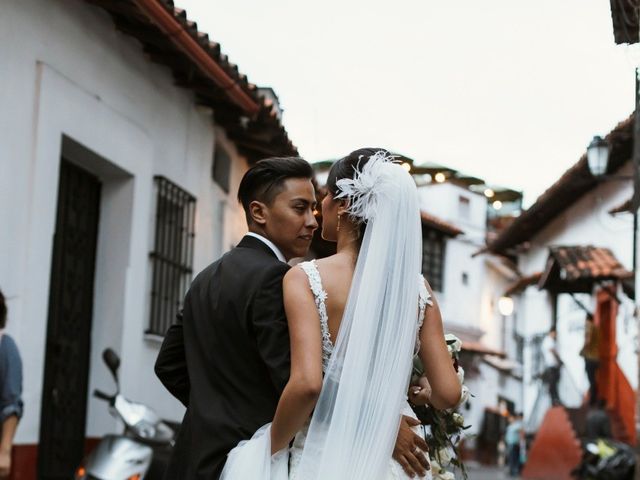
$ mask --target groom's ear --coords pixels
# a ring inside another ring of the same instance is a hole
[[[256,200],[255,200],[250,203],[249,208],[249,216],[253,222],[259,225],[265,225],[267,221],[266,218],[266,212],[267,208],[265,204]]]

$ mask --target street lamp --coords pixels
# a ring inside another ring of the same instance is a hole
[[[587,149],[587,161],[590,172],[596,180],[634,180],[632,203],[633,220],[632,263],[632,268],[635,275],[637,268],[637,234],[638,226],[637,197],[640,193],[640,189],[638,185],[639,172],[638,165],[639,161],[635,157],[633,167],[634,171],[634,175],[609,175],[605,174],[608,168],[610,147],[607,141],[599,136],[594,136]]]
[[[589,169],[592,175],[597,178],[605,174],[608,165],[609,155],[609,146],[606,140],[605,140],[599,136],[595,136],[587,148],[587,160]]]
[[[514,307],[514,303],[512,298],[508,296],[502,296],[498,302],[498,308],[501,315],[505,316],[509,316],[513,313]]]

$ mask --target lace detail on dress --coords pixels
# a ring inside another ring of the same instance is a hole
[[[326,304],[327,294],[323,287],[321,278],[315,260],[301,263],[299,265],[308,277],[311,290],[314,296],[316,305],[320,319],[322,338],[322,359],[323,373],[327,369],[330,358],[333,351],[333,344],[331,341],[328,324],[328,316],[326,308]]]
[[[419,304],[419,313],[417,326],[417,330],[415,350],[415,354],[419,353],[420,345],[420,330],[423,324],[427,305],[432,306],[433,304],[431,297],[426,287],[424,275],[419,275],[418,280]]]

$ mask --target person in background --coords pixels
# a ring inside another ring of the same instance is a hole
[[[592,316],[588,314],[585,324],[585,334],[584,345],[580,353],[584,359],[586,372],[590,386],[589,391],[589,406],[595,406],[598,399],[597,383],[596,377],[600,362],[599,351],[599,330],[594,321]]]
[[[22,392],[22,364],[18,349],[13,339],[4,332],[7,319],[7,308],[4,296],[0,290],[0,420],[2,427],[0,439],[0,478],[7,478],[11,470],[11,455],[14,438],[19,420],[22,416],[23,411]]]
[[[520,474],[521,466],[521,453],[520,451],[521,441],[524,436],[524,427],[521,413],[517,413],[510,418],[510,422],[506,429],[505,438],[505,442],[507,450],[507,460],[510,476],[515,477]]]
[[[553,406],[561,405],[558,390],[558,385],[560,378],[560,368],[562,364],[562,361],[557,351],[557,332],[554,326],[547,334],[541,344],[542,352],[545,365],[545,370],[543,376],[544,381],[547,383],[551,400]]]
[[[497,456],[496,461],[497,465],[501,468],[508,464],[508,449],[505,440],[505,436],[511,413],[505,400],[501,398],[498,403],[498,408],[497,408],[499,415],[497,419],[498,438],[496,446],[496,452]]]
[[[586,417],[586,436],[590,439],[599,439],[597,438],[609,439],[613,438],[612,435],[610,418],[605,409],[606,405],[604,399],[598,399],[595,403],[591,405]]]

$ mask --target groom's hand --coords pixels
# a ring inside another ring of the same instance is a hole
[[[398,435],[393,453],[393,457],[402,467],[408,476],[414,477],[415,475],[424,476],[429,468],[429,463],[423,452],[428,452],[428,447],[424,439],[415,433],[411,428],[421,424],[418,420],[404,415],[403,414]]]

